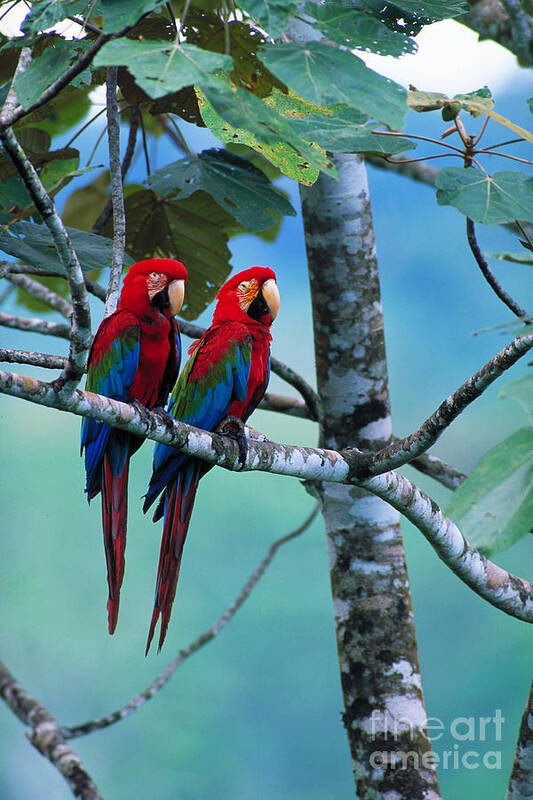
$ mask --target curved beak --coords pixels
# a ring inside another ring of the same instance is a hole
[[[279,312],[280,304],[280,296],[276,281],[273,279],[269,279],[262,285],[262,293],[265,301],[269,309],[272,320],[274,320]]]
[[[185,283],[183,279],[173,279],[168,285],[168,294],[171,313],[174,316],[179,313],[183,305],[185,292]]]

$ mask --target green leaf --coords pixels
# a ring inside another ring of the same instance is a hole
[[[231,270],[230,258],[231,254],[227,246],[229,229],[236,226],[234,221],[206,192],[198,192],[184,200],[168,200],[157,195],[151,190],[143,189],[132,194],[125,199],[125,211],[128,222],[127,231],[127,250],[137,260],[150,257],[172,257],[183,261],[189,270],[185,303],[180,315],[189,320],[197,317],[214,298],[218,290]]]
[[[208,149],[195,156],[182,159],[156,171],[148,181],[151,188],[166,196],[177,194],[180,201],[201,190],[210,194],[212,198],[245,227],[255,232],[271,228],[282,214],[295,216],[296,212],[291,205],[270,183],[263,172],[244,159],[225,150]]]
[[[496,173],[492,176],[475,169],[468,169],[451,167],[441,170],[436,179],[437,200],[440,205],[452,205],[475,221],[487,224],[498,224],[518,219],[533,219],[533,179],[522,173],[508,171]]]
[[[527,427],[516,432],[503,442],[494,447],[483,456],[470,475],[455,491],[446,512],[457,524],[464,536],[483,553],[490,556],[511,545],[530,531],[533,521],[533,428]]]
[[[328,2],[324,5],[307,2],[305,6],[305,12],[316,20],[316,25],[325,37],[343,46],[351,49],[356,48],[374,52],[383,55],[399,56],[408,53],[416,52],[417,46],[413,39],[395,30],[391,30],[378,17],[365,12],[362,7],[364,3],[358,4],[354,3],[352,7],[348,7],[344,4]]]
[[[26,35],[31,35],[37,33],[53,26],[71,15],[83,15],[89,11],[95,4],[90,0],[34,0],[30,11],[25,18],[21,27],[22,32]]]
[[[271,38],[279,38],[286,30],[292,17],[296,12],[299,0],[240,0],[238,6],[257,22],[261,28],[267,32]]]
[[[503,386],[498,395],[501,398],[509,398],[514,400],[520,404],[528,416],[533,425],[533,374],[530,373],[521,378]]]
[[[16,78],[15,85],[17,93],[17,98],[22,106],[27,109],[38,100],[42,93],[76,61],[86,52],[93,43],[89,39],[79,40],[66,40],[58,37],[53,46],[47,47],[41,55],[31,62],[27,70]],[[71,82],[74,87],[79,88],[90,85],[90,70],[86,69]]]
[[[72,192],[67,199],[61,216],[65,225],[75,225],[79,230],[91,231],[100,214],[107,203],[109,196],[109,171],[106,170],[100,174],[89,184]]]
[[[17,131],[17,138],[20,145],[25,151],[27,155],[34,153],[43,153],[49,151],[51,143],[51,138],[48,132],[38,128],[24,127]]]
[[[39,225],[31,222],[19,222],[11,225],[7,228],[0,228],[0,250],[15,257],[24,263],[30,264],[44,274],[66,275],[53,243],[52,237],[47,227],[43,224]],[[67,228],[70,237],[79,259],[81,267],[84,272],[109,266],[112,260],[112,241],[104,237],[71,228]],[[126,255],[125,262],[129,266],[133,262]]]
[[[266,46],[260,55],[269,70],[301,97],[320,106],[343,104],[357,109],[394,128],[402,127],[407,108],[405,90],[401,86],[369,69],[360,58],[346,51],[342,51],[317,42],[302,44],[279,44]]]
[[[533,253],[529,252],[519,252],[515,253],[505,252],[493,252],[485,254],[488,257],[515,263],[529,264],[533,265]]]
[[[96,14],[104,17],[103,30],[107,33],[113,33],[119,31],[125,27],[134,24],[144,14],[165,5],[165,0],[135,0],[135,3],[130,0],[100,0]]]
[[[32,205],[32,199],[28,192],[19,175],[15,174],[8,177],[0,184],[0,206],[7,211],[13,209],[12,213],[17,213],[26,208]]]
[[[204,88],[210,86],[217,87],[223,83],[214,76],[217,71],[231,68],[233,62],[229,56],[204,50],[191,44],[174,42],[159,42],[149,41],[143,42],[122,39],[109,42],[99,51],[94,61],[95,66],[126,65],[138,84],[151,98],[156,99],[175,92],[186,86],[197,85]]]
[[[375,122],[365,126],[360,124],[361,120],[361,113],[353,109],[344,108],[340,111],[329,115],[319,114],[314,114],[292,120],[292,124],[296,131],[304,138],[315,142],[325,149],[334,152],[362,152],[374,155],[391,155],[415,148],[416,144],[402,137],[373,134],[372,131],[378,127]]]
[[[526,101],[529,107],[531,113],[533,114],[533,97],[529,98]]]
[[[301,138],[292,127],[289,120],[285,119],[277,113],[279,97],[288,97],[275,89],[265,103],[250,93],[233,86],[229,92],[218,92],[209,91],[208,97],[201,92],[197,91],[200,112],[205,123],[220,141],[246,145],[257,151],[280,169],[285,175],[310,186],[317,178],[320,170],[335,176],[335,168],[323,150]]]
[[[430,19],[436,21],[458,16],[470,10],[469,4],[464,0],[421,0],[399,0],[398,7],[419,17]]]
[[[35,127],[47,132],[53,137],[69,131],[75,124],[81,122],[91,110],[91,102],[88,96],[89,89],[79,89],[69,85],[64,88],[58,96],[21,119],[15,127],[16,133],[26,127]]]
[[[408,93],[407,101],[410,108],[418,112],[425,112],[440,109],[444,120],[448,121],[454,119],[460,111],[464,110],[476,118],[484,113],[489,113],[494,104],[490,90],[487,86],[465,94],[459,94],[451,98],[440,92],[419,91],[412,86]]]

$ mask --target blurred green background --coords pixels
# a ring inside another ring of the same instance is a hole
[[[161,529],[141,514],[140,503],[150,473],[151,445],[144,445],[132,464],[127,562],[117,633],[109,638],[106,627],[107,591],[98,501],[88,508],[83,491],[83,466],[78,454],[80,419],[0,395],[0,493],[3,523],[0,563],[1,657],[26,689],[45,704],[62,724],[76,724],[119,708],[151,682],[168,661],[220,615],[265,554],[272,541],[299,525],[315,503],[296,480],[256,473],[237,475],[216,468],[202,481],[190,529],[174,611],[163,654],[143,656],[152,603]],[[353,797],[351,766],[341,720],[342,709],[323,528],[320,518],[302,537],[284,546],[248,601],[219,637],[185,663],[165,689],[125,722],[72,742],[106,800],[154,796],[159,800],[238,799],[317,800]],[[511,320],[478,273],[465,241],[463,216],[451,208],[437,206],[433,190],[371,168],[370,179],[381,277],[395,434],[408,434],[449,394],[511,338],[511,328],[471,336],[473,331]],[[436,753],[478,751],[477,768],[449,768],[439,772],[444,797],[459,800],[503,798],[531,675],[531,629],[484,603],[447,570],[417,530],[405,522],[404,530],[428,716],[441,719],[447,734],[434,744]],[[314,382],[312,331],[302,225],[299,217],[284,219],[275,244],[244,235],[231,242],[235,270],[254,264],[273,266],[278,276],[283,306],[275,325],[273,353]],[[528,421],[519,406],[498,398],[499,388],[528,369],[524,362],[488,390],[441,439],[434,452],[467,471],[483,452]],[[65,800],[72,795],[60,776],[29,744],[19,723],[3,705],[0,709],[0,797],[4,800]],[[250,422],[275,440],[314,446],[318,435],[315,424],[257,411]],[[458,742],[449,732],[453,719],[492,717],[499,708],[504,718],[501,741],[494,741],[495,726],[487,727],[486,741]],[[531,307],[530,271],[525,266],[498,262],[493,267],[509,292]],[[497,95],[497,110],[521,124],[529,124],[522,85],[510,81]],[[64,352],[64,342],[0,329],[1,346]],[[503,567],[531,579],[531,540],[528,536],[496,559]],[[478,227],[483,250],[519,249],[510,233]],[[443,128],[439,116],[408,115],[408,130],[439,136]],[[444,505],[450,492],[406,467],[406,474]],[[487,769],[481,762],[486,751],[501,751],[501,769]],[[206,132],[187,131],[198,149],[213,142]],[[283,179],[280,183],[298,207],[298,188]],[[93,145],[96,125],[85,133],[79,149]],[[169,157],[166,143],[158,142],[160,165]],[[93,329],[101,321],[102,307],[93,305]],[[273,377],[272,391],[291,392]],[[38,375],[39,371],[15,366],[15,371]],[[507,137],[495,128],[491,142]],[[505,169],[494,161],[487,168]],[[207,325],[211,311],[199,321]]]

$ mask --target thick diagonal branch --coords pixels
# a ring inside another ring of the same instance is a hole
[[[82,736],[99,729],[105,728],[127,717],[143,705],[162,689],[184,661],[216,637],[232,618],[250,595],[252,591],[274,558],[280,547],[302,534],[310,525],[318,513],[319,503],[312,512],[298,528],[275,541],[269,549],[265,557],[251,575],[237,597],[228,607],[222,616],[187,647],[180,652],[151,685],[122,708],[102,718],[94,720],[72,727],[62,729],[63,736],[67,739]]]
[[[32,732],[29,738],[34,747],[56,767],[68,784],[74,796],[83,800],[102,800],[100,793],[78,757],[66,743],[56,720],[45,707],[29,694],[15,679],[4,664],[0,660],[0,696],[11,710],[23,723],[31,728]]]
[[[46,225],[50,231],[60,260],[67,274],[73,309],[71,321],[70,346],[68,367],[61,374],[58,385],[62,386],[68,391],[76,386],[84,372],[86,360],[92,338],[89,303],[83,273],[70,238],[50,197],[45,190],[35,169],[20,146],[11,128],[4,129],[0,128],[0,138],[13,163],[20,175]]]

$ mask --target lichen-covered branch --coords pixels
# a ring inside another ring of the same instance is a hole
[[[73,312],[72,305],[64,298],[41,283],[23,274],[8,274],[5,277],[10,283],[22,289],[33,297],[39,300],[51,308],[60,312],[66,319],[70,320]]]
[[[74,796],[83,800],[102,800],[100,793],[78,757],[66,743],[56,720],[45,707],[29,694],[15,679],[4,664],[0,660],[0,696],[11,710],[23,723],[31,728],[32,732],[29,739],[33,746],[57,768],[69,786]]]
[[[533,795],[533,684],[532,682],[523,716],[517,742],[514,762],[510,778],[506,800],[530,800]]]
[[[533,587],[529,582],[502,569],[480,553],[468,542],[454,523],[441,510],[430,497],[403,476],[395,472],[390,472],[362,481],[364,486],[398,510],[420,530],[446,565],[468,586],[481,597],[497,608],[518,619],[528,622],[533,622]]]
[[[362,457],[358,450],[354,455],[354,473],[360,478],[381,473],[387,470],[396,468],[410,461],[431,447],[447,427],[463,412],[466,407],[483,393],[487,387],[513,365],[533,347],[533,334],[527,334],[515,338],[443,402],[435,412],[414,432],[408,436],[373,454],[366,454]],[[350,459],[350,451],[345,451],[345,456]]]
[[[24,364],[51,369],[64,369],[68,360],[64,357],[44,353],[20,350],[2,348],[0,351],[0,362]]]
[[[317,514],[319,509],[318,503],[311,513],[297,529],[275,541],[269,549],[265,557],[251,575],[237,597],[228,607],[219,619],[177,655],[149,687],[130,701],[126,706],[102,718],[94,720],[72,727],[62,728],[62,733],[65,739],[73,738],[88,734],[95,730],[105,728],[127,717],[143,705],[162,689],[183,662],[210,641],[214,639],[233,617],[248,597],[274,558],[280,547],[302,534],[310,526]]]
[[[37,318],[29,318],[11,315],[4,312],[0,312],[0,326],[2,326],[29,332],[34,332],[66,339],[70,339],[70,328],[67,324],[51,322]]]
[[[248,439],[248,450],[244,463],[240,459],[239,445],[232,438],[196,428],[153,411],[140,411],[138,407],[78,389],[67,396],[55,390],[53,385],[28,377],[0,370],[0,392],[45,406],[92,418],[142,437],[173,446],[183,452],[232,471],[260,471],[294,477],[304,480],[354,484],[351,488],[363,487],[392,505],[402,504],[402,511],[432,542],[442,558],[472,588],[485,598],[483,591],[479,590],[479,563],[485,565],[488,584],[486,600],[525,621],[533,622],[533,588],[527,582],[508,574],[482,556],[466,542],[452,522],[445,517],[435,503],[408,481],[389,471],[382,476],[360,480],[355,477],[342,451],[286,445],[252,437]],[[495,599],[491,586],[497,578],[503,580],[507,575],[507,581],[516,584],[529,604],[526,610],[507,601],[505,597]],[[456,555],[452,552],[458,541],[472,555],[471,559],[461,560],[457,568],[452,567]],[[449,540],[453,542],[450,563],[442,556],[441,551],[448,557],[446,548]],[[419,504],[409,504],[409,496],[416,491],[421,499]],[[472,576],[468,578],[469,563],[472,567]]]
[[[120,127],[117,96],[117,79],[118,67],[108,67],[106,88],[107,108],[107,128],[110,174],[112,208],[113,212],[113,249],[111,269],[106,299],[104,315],[108,316],[116,310],[119,297],[126,237],[126,226],[120,156]]]
[[[453,491],[467,478],[467,475],[448,463],[433,455],[425,453],[409,462],[409,465],[439,482],[447,488]]]
[[[66,275],[58,270],[44,270],[40,267],[28,264],[9,262],[0,260],[0,279],[5,278],[9,275],[29,275],[33,274],[38,275],[45,275],[53,277],[58,277],[67,280]],[[105,288],[96,282],[86,277],[84,277],[85,284],[89,292],[101,300],[105,302],[106,294]]]

